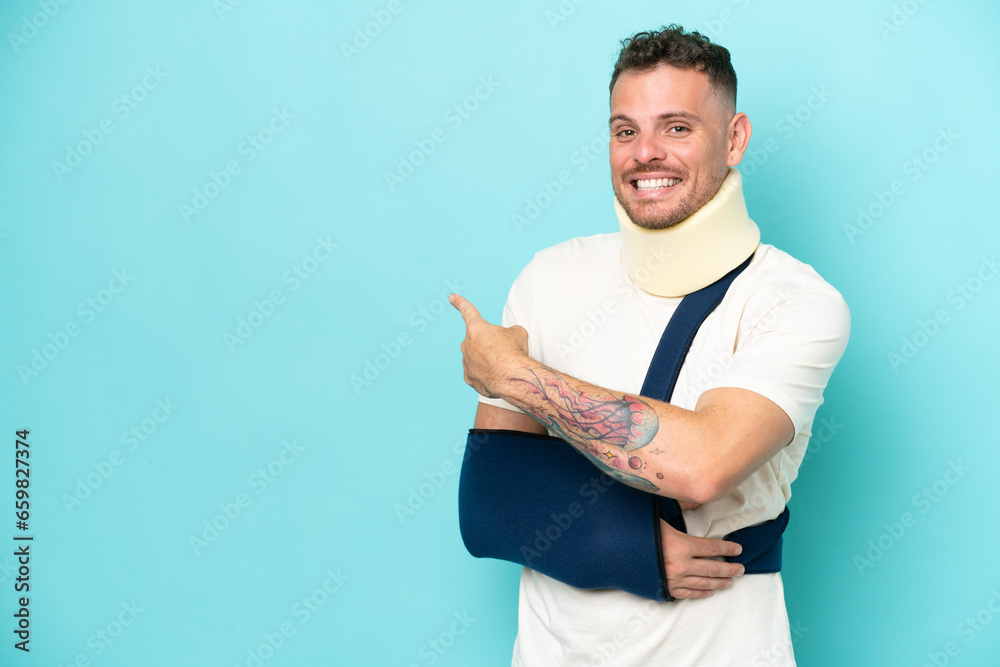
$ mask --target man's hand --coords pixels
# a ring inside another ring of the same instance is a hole
[[[664,553],[664,561],[670,594],[676,599],[691,599],[709,597],[716,590],[732,587],[733,578],[743,574],[744,568],[741,564],[714,560],[711,558],[738,555],[742,549],[738,544],[717,539],[691,536],[677,530],[661,519],[661,537]]]
[[[523,357],[527,357],[528,347],[528,333],[521,325],[508,328],[491,324],[485,320],[471,303],[457,294],[452,294],[448,301],[460,312],[466,325],[466,336],[460,348],[463,354],[464,381],[481,395],[491,398],[499,397],[498,389],[509,374],[504,370]]]

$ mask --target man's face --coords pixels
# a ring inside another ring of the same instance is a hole
[[[610,165],[615,195],[635,224],[647,228],[665,228],[681,221],[703,206],[718,190],[727,173],[727,167],[738,163],[742,157],[742,148],[731,138],[738,117],[747,118],[742,114],[734,115],[731,106],[713,87],[705,72],[662,64],[651,70],[622,73],[616,81],[611,97],[610,140]]]

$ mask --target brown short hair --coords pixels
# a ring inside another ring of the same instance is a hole
[[[737,89],[737,78],[731,62],[730,53],[726,48],[713,43],[705,36],[695,31],[687,33],[678,24],[672,24],[657,31],[639,32],[621,42],[622,48],[616,62],[609,87],[610,94],[621,72],[650,70],[661,64],[668,64],[682,69],[692,68],[706,72],[711,82],[724,97],[732,102],[735,110]]]

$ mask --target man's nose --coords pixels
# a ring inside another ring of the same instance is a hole
[[[634,145],[633,157],[637,162],[644,163],[648,163],[657,160],[662,160],[666,158],[667,154],[665,143],[661,138],[654,134],[641,134]]]

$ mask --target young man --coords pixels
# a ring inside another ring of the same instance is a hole
[[[752,134],[748,117],[736,111],[736,79],[727,49],[671,25],[660,31],[639,33],[625,41],[611,80],[610,163],[620,232],[573,239],[537,253],[512,285],[500,327],[486,322],[471,303],[456,294],[451,299],[468,326],[462,347],[465,381],[481,394],[474,428],[546,433],[566,440],[599,469],[636,488],[679,501],[688,535],[662,524],[667,580],[675,602],[655,603],[621,591],[578,589],[524,567],[513,665],[667,664],[674,665],[794,665],[780,573],[742,575],[742,566],[710,558],[738,554],[738,545],[716,538],[779,517],[787,503],[826,385],[848,342],[851,315],[841,295],[809,266],[759,240],[759,230],[747,214],[737,169]],[[638,395],[661,334],[683,297],[718,280],[750,259],[696,335],[668,404]]]

